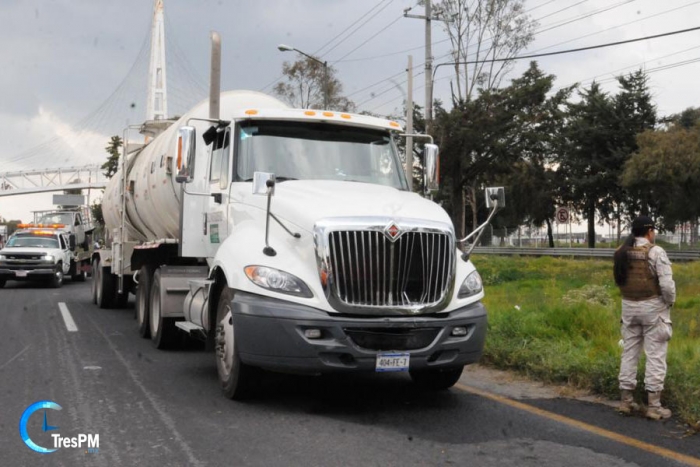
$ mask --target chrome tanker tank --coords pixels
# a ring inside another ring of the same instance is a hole
[[[188,124],[188,118],[208,118],[209,100],[204,100],[190,110],[142,149],[129,155],[127,159],[126,200],[126,240],[143,242],[161,239],[179,239],[180,221],[181,185],[175,181],[177,173],[177,151],[178,129]],[[228,91],[220,94],[220,116],[225,120],[237,110],[251,108],[287,108],[284,103],[268,95],[252,91]],[[119,171],[112,177],[105,190],[102,204],[103,214],[108,232],[113,233],[115,228],[121,226],[120,198],[121,190],[121,166]],[[206,122],[190,121],[189,125],[197,126],[197,161],[208,161],[208,148],[204,144],[201,137],[202,132],[211,125]]]

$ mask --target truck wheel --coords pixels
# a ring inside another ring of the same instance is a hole
[[[178,340],[179,336],[174,318],[165,318],[162,316],[161,297],[161,272],[158,268],[154,273],[150,295],[150,333],[153,345],[158,349],[172,348]]]
[[[99,308],[108,309],[113,301],[115,289],[114,286],[114,277],[108,268],[102,266],[97,259],[94,271],[94,278],[96,290],[95,295],[96,302]]]
[[[3,288],[4,287],[6,283],[6,279],[4,278],[0,278],[0,288]]]
[[[92,300],[94,304],[97,304],[97,280],[95,271],[96,271],[99,266],[99,261],[96,257],[92,261],[92,288]]]
[[[463,371],[463,367],[458,368],[418,370],[409,371],[410,376],[414,383],[423,389],[432,390],[445,390],[455,385],[459,379]]]
[[[151,286],[153,275],[153,268],[149,265],[143,265],[139,271],[136,295],[136,303],[135,307],[139,333],[142,338],[150,338],[149,319],[149,307]]]
[[[59,288],[62,286],[64,277],[63,273],[62,262],[59,262],[56,267],[56,272],[55,270],[49,282],[49,283],[52,288]]]
[[[86,274],[85,271],[82,266],[82,262],[80,263],[73,263],[71,267],[73,271],[73,273],[71,277],[72,281],[79,282],[85,282],[86,278]],[[78,268],[80,268],[79,272]]]
[[[245,364],[240,360],[240,356],[236,346],[231,303],[234,294],[232,289],[225,287],[219,298],[215,327],[215,351],[218,375],[222,391],[227,398],[241,400],[251,396],[257,379],[256,369]]]

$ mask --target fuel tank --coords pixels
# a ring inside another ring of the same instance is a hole
[[[160,239],[178,239],[180,235],[180,218],[182,194],[182,185],[176,182],[177,168],[177,151],[178,129],[188,124],[190,118],[208,118],[209,100],[205,99],[185,114],[178,120],[141,149],[128,155],[126,167],[125,219],[127,240],[144,242]],[[243,109],[288,108],[286,104],[268,95],[253,91],[229,91],[220,94],[220,114],[222,119],[227,120],[236,110]],[[121,225],[121,162],[120,169],[111,179],[105,190],[102,203],[103,216],[109,233]],[[197,164],[208,162],[209,147],[205,146],[201,135],[210,125],[205,122],[190,121],[189,125],[197,126]]]

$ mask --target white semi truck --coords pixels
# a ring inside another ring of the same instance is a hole
[[[448,388],[458,380],[464,366],[481,358],[487,323],[481,280],[473,264],[460,253],[451,220],[441,206],[409,190],[395,142],[403,130],[397,122],[349,113],[290,108],[270,96],[250,91],[219,92],[214,84],[210,98],[189,111],[141,149],[124,155],[122,167],[106,188],[103,200],[103,215],[112,239],[111,247],[96,251],[93,260],[93,299],[103,308],[123,301],[135,290],[138,330],[160,349],[174,344],[182,331],[205,339],[214,348],[221,387],[228,398],[242,398],[249,394],[257,379],[257,369],[318,374],[365,371],[408,371],[416,383],[433,388]],[[425,171],[430,185],[437,175],[437,147],[428,145]]]

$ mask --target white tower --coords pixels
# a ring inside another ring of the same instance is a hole
[[[149,70],[149,77],[146,120],[161,120],[167,118],[167,90],[165,48],[165,34],[163,10],[163,0],[154,0],[154,6],[151,37],[151,50]]]

